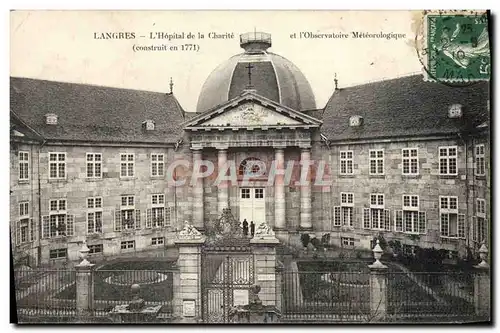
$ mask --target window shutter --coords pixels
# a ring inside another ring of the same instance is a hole
[[[136,209],[135,212],[136,217],[135,222],[135,228],[137,229],[141,229],[141,219],[140,210]]]
[[[170,212],[170,210],[165,208],[161,209],[163,210],[161,218],[162,218],[161,225],[163,227],[165,226],[166,216],[166,214]]]
[[[74,233],[74,215],[67,215],[66,231],[66,235],[68,236],[72,236]]]
[[[418,213],[418,229],[419,233],[424,234],[426,233],[426,212],[420,211]]]
[[[15,244],[18,245],[21,243],[20,231],[21,227],[21,221],[18,221],[15,223],[14,230]]]
[[[341,207],[339,206],[335,206],[334,209],[334,226],[341,226]]]
[[[32,218],[31,217],[29,221],[30,225],[29,223],[30,239],[31,241],[35,241],[35,224]]]
[[[363,211],[363,228],[366,229],[370,229],[371,225],[370,216],[370,208],[364,208]]]
[[[394,218],[395,222],[395,226],[394,230],[397,232],[402,232],[403,230],[403,229],[402,210],[396,210],[395,212],[395,216]]]
[[[120,231],[122,230],[121,215],[121,211],[118,206],[118,208],[114,211],[114,230],[116,231]]]
[[[384,216],[385,230],[389,231],[391,230],[390,215],[390,210],[386,209],[384,211]]]
[[[146,224],[146,228],[151,228],[152,226],[152,209],[150,208],[147,209]]]
[[[477,219],[474,215],[472,218],[472,240],[476,242],[477,242],[479,237],[478,236]]]
[[[50,236],[50,227],[49,220],[50,222],[49,216],[42,216],[42,238],[49,238]]]
[[[460,238],[465,238],[465,214],[458,214],[457,232],[457,236]]]

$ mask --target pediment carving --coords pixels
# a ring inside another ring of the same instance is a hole
[[[248,103],[245,103],[236,107],[200,124],[199,126],[208,127],[215,126],[257,126],[261,125],[266,126],[289,125],[299,125],[303,124],[302,122],[269,109],[261,105],[252,102]]]

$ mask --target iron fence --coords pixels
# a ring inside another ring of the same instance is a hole
[[[25,321],[65,322],[74,320],[77,315],[76,297],[77,291],[75,270],[51,270],[40,269],[36,270],[14,271],[16,303],[18,317]],[[98,270],[93,273],[92,281],[94,294],[94,306],[89,315],[93,317],[108,317],[109,312],[118,305],[127,304],[133,296],[131,289],[131,284],[140,284],[138,296],[144,300],[146,306],[161,306],[158,319],[168,319],[172,317],[173,307],[173,278],[174,270]]]
[[[474,274],[467,272],[389,272],[387,275],[387,293],[388,307],[387,311],[389,316],[405,318],[446,317],[465,317],[474,315]]]
[[[315,321],[328,320],[365,321],[370,315],[369,297],[370,290],[369,273],[363,272],[319,272],[305,271],[303,272],[283,272],[282,279],[282,313],[285,320]]]
[[[14,280],[17,311],[19,316],[66,316],[70,317],[76,315],[76,305],[75,298],[69,299],[62,299],[58,298],[58,294],[70,286],[75,284],[76,274],[74,270],[42,270],[22,270],[14,272]]]

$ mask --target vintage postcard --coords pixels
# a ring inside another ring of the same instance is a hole
[[[474,10],[380,11],[15,11],[10,12],[10,183],[11,297],[15,302],[11,322],[21,323],[258,324],[474,323],[491,321],[491,173],[490,124],[491,39],[490,12]]]

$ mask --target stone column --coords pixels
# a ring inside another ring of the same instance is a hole
[[[311,182],[306,178],[307,184],[300,184],[300,230],[312,230],[312,219],[311,196]],[[310,157],[310,148],[301,148],[301,174],[306,171],[303,168],[309,169]]]
[[[228,182],[224,180],[219,183],[218,188],[217,196],[218,200],[218,215],[220,215],[224,209],[229,207],[229,195]],[[226,169],[227,157],[227,149],[218,149],[218,170],[219,174],[223,169]]]
[[[280,172],[284,173],[285,167],[284,148],[275,148],[275,159],[276,171],[274,190],[275,219],[275,230],[286,230],[286,208],[285,193],[284,174],[280,174]]]
[[[486,260],[488,254],[488,250],[484,242],[479,250],[481,260],[482,260],[479,264],[474,266],[476,270],[474,277],[474,296],[475,314],[485,319],[490,320],[491,316],[491,308],[490,271],[490,267]]]
[[[82,260],[79,264],[75,266],[76,274],[76,298],[77,320],[84,323],[92,314],[94,307],[94,269],[95,265],[86,260],[89,250],[84,240],[80,253]]]
[[[377,238],[377,242],[373,250],[374,256],[376,260],[372,265],[369,265],[370,271],[370,321],[381,321],[386,318],[387,310],[387,275],[388,267],[380,262],[383,251],[379,245],[379,241]]]
[[[199,177],[193,187],[193,224],[197,229],[202,230],[204,229],[204,196],[203,179]],[[202,158],[202,150],[192,150],[193,160],[193,167],[201,162]]]
[[[202,318],[201,297],[201,248],[205,241],[205,237],[191,225],[185,225],[184,229],[179,232],[175,241],[179,251],[179,255],[177,265],[179,272],[177,277],[174,276],[174,297],[173,302],[174,312],[174,316],[179,323],[196,323],[200,322]]]
[[[276,246],[279,245],[279,241],[275,236],[273,230],[268,227],[263,234],[260,228],[256,230],[255,236],[250,241],[254,257],[255,280],[255,284],[260,286],[261,290],[259,293],[259,297],[262,302],[262,305],[272,305],[277,306],[281,304],[281,290],[276,290],[280,285],[277,281],[278,278],[276,270],[277,265],[276,254]]]

